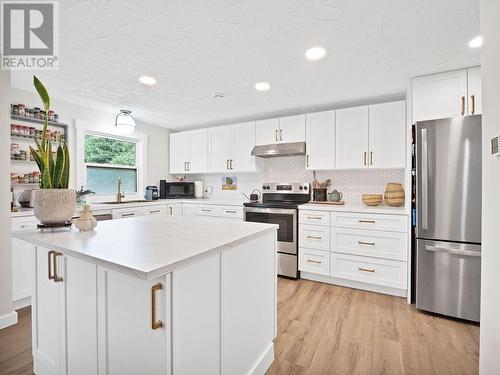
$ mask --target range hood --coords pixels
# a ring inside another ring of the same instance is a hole
[[[305,155],[306,151],[306,142],[295,142],[293,143],[287,143],[275,144],[263,145],[255,146],[252,151],[250,155],[264,158],[268,158],[286,156]]]

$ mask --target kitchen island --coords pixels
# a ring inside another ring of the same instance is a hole
[[[14,232],[12,236],[34,245],[35,256],[33,264],[34,286],[32,309],[34,371],[37,375],[54,374],[264,374],[274,358],[274,340],[276,333],[276,225],[252,223],[208,221],[202,218],[160,215],[101,222],[94,232],[79,232],[74,230]]]

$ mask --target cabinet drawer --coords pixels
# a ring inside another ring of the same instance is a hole
[[[196,207],[196,215],[199,216],[217,216],[217,211],[218,211],[216,206],[202,205]]]
[[[407,232],[407,217],[402,215],[380,214],[350,213],[352,212],[334,212],[332,215],[332,226],[338,227],[380,230],[400,232]]]
[[[122,209],[112,210],[112,215],[113,219],[127,218],[130,217],[142,216],[146,213],[143,209],[139,208],[134,208],[132,209]]]
[[[330,226],[330,212],[326,211],[299,210],[299,223],[304,224],[317,225],[326,226]]]
[[[336,252],[367,256],[406,261],[407,257],[407,237],[405,233],[354,229],[344,228],[337,228],[335,227],[331,229],[331,250]]]
[[[145,207],[144,209],[146,213],[146,215],[164,215],[168,214],[168,207],[165,205],[160,205],[162,206],[157,206]]]
[[[12,219],[12,231],[19,231],[36,229],[37,228],[38,220],[33,216],[29,216],[31,217],[13,218]]]
[[[300,224],[299,227],[299,247],[328,251],[330,250],[330,228],[328,227]]]
[[[407,263],[399,261],[357,256],[353,255],[338,253],[331,253],[331,276],[338,278],[346,279],[400,289],[406,289],[407,285]]]
[[[225,217],[226,218],[243,219],[243,209],[242,207],[222,206],[223,207],[218,207],[217,214],[217,216]]]
[[[301,271],[324,275],[330,275],[330,253],[327,251],[316,250],[301,248],[299,248],[299,270]]]

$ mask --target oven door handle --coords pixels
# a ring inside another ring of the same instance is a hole
[[[281,214],[291,214],[296,215],[297,211],[296,209],[289,209],[269,208],[248,207],[244,207],[244,212],[266,213]]]

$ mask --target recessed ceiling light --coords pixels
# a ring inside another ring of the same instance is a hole
[[[315,46],[317,47],[313,47],[307,50],[305,54],[305,57],[310,60],[318,60],[322,58],[326,55],[326,49],[320,46]]]
[[[139,79],[140,83],[144,84],[145,85],[153,85],[157,82],[155,78],[150,76],[141,76]]]
[[[255,85],[255,89],[259,91],[266,91],[270,89],[270,84],[267,82],[257,82]]]
[[[483,43],[483,39],[482,36],[478,36],[469,41],[468,46],[471,48],[477,48],[481,47]]]

